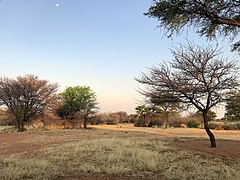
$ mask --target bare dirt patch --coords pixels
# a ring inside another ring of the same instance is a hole
[[[210,142],[206,133],[204,129],[186,128],[170,128],[166,129],[158,128],[145,128],[133,127],[133,125],[110,126],[103,125],[99,126],[95,126],[95,128],[104,129],[109,129],[117,131],[136,132],[142,132],[154,135],[161,136],[165,137],[166,139],[170,138],[174,138],[179,141],[172,142],[171,145],[181,150],[194,152],[195,153],[200,153],[201,155],[218,157],[223,158],[233,158],[240,159],[240,131],[212,130],[216,137],[217,148],[210,148]]]
[[[217,148],[210,148],[210,141],[207,139],[193,139],[189,140],[188,138],[188,140],[173,142],[169,144],[181,150],[188,151],[189,151],[203,155],[208,156],[218,157],[223,158],[227,158],[240,159],[240,141],[224,140],[218,140],[216,141],[217,145]]]
[[[217,148],[210,148],[210,143],[208,138],[204,130],[200,129],[180,129],[140,128],[136,128],[131,126],[107,126],[94,126],[95,130],[70,130],[46,131],[42,131],[19,133],[0,133],[0,153],[4,155],[20,154],[33,155],[45,149],[46,148],[58,146],[67,143],[80,141],[83,139],[110,138],[119,138],[140,137],[153,136],[157,138],[161,138],[169,139],[176,138],[178,141],[169,144],[181,150],[191,151],[195,153],[200,153],[205,155],[214,156],[225,158],[235,158],[240,159],[240,141],[236,141],[240,139],[240,131],[214,131],[217,141]],[[195,135],[197,139],[193,138]]]
[[[132,132],[119,132],[119,131],[91,129],[86,130],[82,129],[83,130],[68,130],[46,131],[38,131],[19,133],[0,133],[0,154],[5,155],[21,154],[31,156],[36,154],[47,148],[59,146],[68,143],[73,143],[85,139],[89,139],[112,138],[117,138],[144,137],[145,135],[144,133]]]

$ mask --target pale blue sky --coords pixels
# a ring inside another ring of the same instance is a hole
[[[40,79],[46,79],[50,81],[59,83],[61,91],[70,86],[90,86],[92,90],[96,92],[101,112],[126,111],[132,114],[137,105],[137,101],[142,99],[136,91],[139,85],[133,78],[138,77],[141,71],[146,71],[146,67],[149,67],[163,60],[170,60],[171,56],[169,48],[177,42],[185,41],[186,38],[194,39],[195,42],[203,43],[206,39],[202,40],[196,35],[192,34],[188,37],[180,37],[173,40],[164,38],[162,33],[156,28],[158,24],[156,20],[150,19],[142,14],[148,10],[152,1],[140,0],[29,0],[3,0],[0,4],[0,59],[1,65],[0,76],[15,77],[19,75],[32,74],[38,75]],[[59,3],[59,7],[55,6]]]

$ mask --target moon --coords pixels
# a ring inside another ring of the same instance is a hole
[[[57,7],[61,6],[57,3],[56,6]]]

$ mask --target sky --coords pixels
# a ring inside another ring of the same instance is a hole
[[[158,22],[143,15],[148,9],[153,1],[139,0],[32,0],[2,0],[0,3],[0,62],[1,66],[0,75],[12,78],[28,74],[32,74],[36,75],[41,79],[46,79],[53,83],[59,83],[59,92],[71,86],[88,86],[96,93],[100,108],[100,112],[108,112],[125,111],[129,113],[135,113],[135,107],[139,105],[143,99],[137,91],[140,85],[133,79],[140,76],[141,72],[147,72],[147,68],[163,61],[171,60],[170,48],[178,43],[183,42],[190,38],[196,43],[205,43],[207,39],[203,39],[194,33],[187,34],[173,39],[165,37],[163,31],[157,28]]]

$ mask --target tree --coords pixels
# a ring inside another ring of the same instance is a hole
[[[236,39],[236,38],[240,31],[240,0],[223,0],[219,1],[213,0],[154,0],[153,4],[145,15],[146,15],[152,18],[156,18],[160,23],[160,27],[163,27],[170,36],[175,32],[178,34],[185,27],[194,27],[198,33],[202,36],[203,35],[210,39],[214,38],[218,35],[228,37],[232,40]],[[240,49],[240,41],[233,44],[233,50]]]
[[[150,126],[152,120],[156,118],[160,118],[161,113],[162,115],[162,110],[155,106],[151,106],[141,105],[142,106],[137,106],[135,109],[138,115],[138,119],[143,121],[143,126]]]
[[[37,76],[31,75],[24,76],[19,76],[15,79],[5,78],[0,78],[0,103],[6,106],[10,114],[14,116],[17,122],[17,129],[21,132],[25,130],[24,125],[25,122],[28,122],[35,118],[36,116],[44,114],[46,111],[51,110],[56,99],[56,93],[58,86],[57,84],[51,84],[46,80],[40,80]]]
[[[165,128],[167,128],[170,114],[171,113],[178,110],[180,106],[179,107],[179,102],[180,104],[178,97],[177,99],[171,94],[167,92],[166,92],[163,94],[162,92],[160,93],[156,91],[149,91],[151,92],[143,91],[145,92],[141,94],[143,94],[147,97],[147,101],[148,101],[155,106],[156,106],[160,107],[163,111],[164,118],[165,122]]]
[[[165,63],[150,68],[150,74],[148,75],[143,73],[141,78],[138,78],[137,81],[146,85],[149,92],[159,92],[159,94],[172,94],[172,97],[188,106],[193,106],[202,112],[204,127],[210,139],[211,147],[216,147],[215,137],[209,128],[207,115],[210,109],[225,100],[226,93],[231,89],[239,86],[238,79],[238,70],[236,61],[231,61],[229,62],[225,59],[220,59],[220,53],[218,49],[209,47],[202,48],[189,43],[186,46],[182,45],[178,48],[173,48],[172,53],[174,58],[169,64]]]
[[[128,122],[129,118],[129,114],[128,116],[127,112],[122,111],[119,111],[115,113],[119,116],[119,120],[118,123],[121,123]]]
[[[225,117],[227,120],[234,121],[240,121],[240,91],[233,91],[228,94],[228,98],[226,102],[226,110]]]
[[[62,98],[62,104],[58,110],[58,114],[59,116],[72,119],[76,117],[77,116],[81,118],[79,119],[82,119],[84,124],[84,128],[87,128],[87,124],[89,120],[89,118],[97,112],[97,105],[96,96],[94,92],[87,86],[77,86],[73,87],[68,87],[64,92],[60,94]]]
[[[212,121],[217,117],[215,112],[211,110],[209,110],[207,114],[207,119],[208,121]],[[201,118],[202,120],[202,112],[198,110],[197,112],[192,115],[192,117]]]

